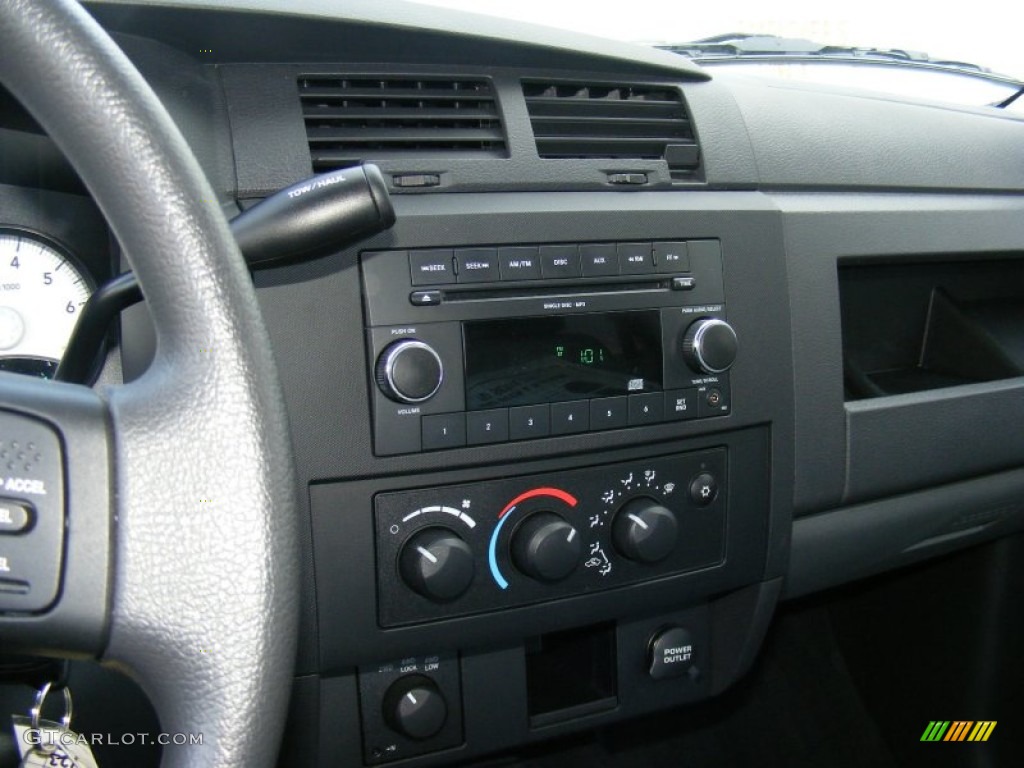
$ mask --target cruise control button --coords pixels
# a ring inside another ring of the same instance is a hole
[[[650,243],[620,243],[617,247],[620,270],[622,274],[648,274],[654,272],[654,268],[652,256],[652,247]]]
[[[656,680],[678,677],[688,674],[696,662],[692,638],[689,632],[681,627],[670,627],[660,631],[651,639],[649,647],[649,675]]]
[[[541,275],[541,269],[538,248],[534,246],[523,246],[519,247],[505,247],[497,249],[500,267],[501,280],[506,281],[539,279]]]
[[[30,507],[18,501],[4,499],[0,499],[0,535],[25,533],[32,523],[32,511]]]
[[[540,246],[539,251],[543,277],[548,278],[571,278],[580,276],[580,258],[576,245],[551,245],[549,246]]]
[[[579,251],[583,275],[588,277],[615,276],[619,274],[619,264],[615,244],[588,244],[579,246]]]
[[[476,282],[484,282],[499,281],[500,275],[496,248],[468,248],[455,250],[455,258],[458,270],[457,279],[459,283]]]
[[[409,256],[411,275],[411,281],[413,286],[455,283],[455,278],[453,271],[453,249],[430,249],[410,252]]]
[[[690,270],[687,242],[660,242],[653,245],[653,254],[657,272],[662,273],[686,272]]]

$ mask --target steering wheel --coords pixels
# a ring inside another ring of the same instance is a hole
[[[57,558],[62,576],[56,598],[45,610],[0,614],[0,646],[34,653],[100,658],[134,676],[152,701],[164,733],[201,733],[203,742],[164,746],[161,766],[272,766],[277,758],[291,684],[297,634],[298,575],[294,477],[282,396],[250,277],[201,169],[155,94],[100,26],[74,0],[0,0],[0,81],[25,105],[76,168],[113,230],[140,282],[157,332],[156,358],[146,375],[129,384],[96,392],[85,387],[0,374],[0,431],[39,428],[53,436],[55,449],[41,461],[57,465],[64,498],[34,496],[40,530],[57,519],[58,550],[26,551],[10,536],[13,565],[28,558]]]

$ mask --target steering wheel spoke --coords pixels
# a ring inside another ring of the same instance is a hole
[[[3,372],[0,376],[0,632],[5,648],[50,655],[98,655],[104,647],[109,618],[112,533],[110,438],[108,409],[98,394],[84,387],[41,381]]]
[[[14,636],[46,646],[45,620],[69,633],[80,620],[81,648],[54,642],[51,649],[67,654],[90,653],[133,674],[151,700],[164,732],[203,732],[203,744],[168,745],[162,752],[162,766],[273,766],[283,732],[298,632],[298,562],[294,475],[283,402],[268,340],[247,268],[219,207],[203,203],[215,197],[192,153],[159,100],[113,41],[75,0],[0,0],[0,81],[25,105],[77,170],[126,253],[148,304],[158,341],[155,362],[139,380],[97,394],[72,385],[0,382],[0,406],[51,425],[64,447],[66,498],[63,578],[58,601],[40,618],[0,623],[0,644]],[[51,398],[53,407],[33,412],[32,397]]]

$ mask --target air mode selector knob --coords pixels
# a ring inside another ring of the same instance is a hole
[[[637,498],[628,502],[616,513],[612,527],[613,542],[617,551],[628,559],[643,563],[656,563],[666,558],[675,548],[678,538],[678,523],[673,512],[650,498]]]
[[[387,397],[398,402],[407,403],[419,403],[430,399],[440,388],[444,376],[443,363],[437,352],[430,345],[415,339],[406,339],[394,343],[387,347],[378,358],[375,374],[378,385]]]
[[[560,516],[551,512],[542,511],[531,515],[523,521],[513,534],[511,549],[512,559],[518,569],[532,578],[546,582],[555,582],[564,579],[578,566],[583,554],[582,538],[574,527]]]
[[[433,680],[423,675],[409,675],[394,682],[385,693],[383,704],[383,715],[389,727],[408,738],[416,740],[426,740],[438,734],[444,726],[448,715],[447,701]]]
[[[734,329],[726,322],[718,318],[701,318],[692,323],[687,329],[684,335],[682,345],[683,356],[687,363],[694,371],[710,374],[723,373],[731,367],[735,360],[738,348],[738,341]]]
[[[435,602],[448,602],[462,595],[472,583],[475,572],[474,557],[469,545],[452,530],[442,527],[430,527],[417,532],[404,544],[399,556],[399,572],[405,584],[421,595]]]

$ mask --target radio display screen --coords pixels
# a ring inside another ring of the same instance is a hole
[[[463,323],[465,358],[466,406],[469,411],[662,391],[662,338],[659,310],[617,312],[469,321]]]

